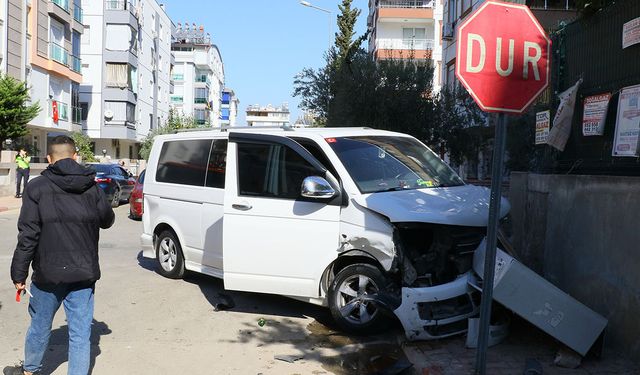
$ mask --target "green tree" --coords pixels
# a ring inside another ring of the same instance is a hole
[[[36,117],[40,110],[40,106],[37,102],[29,105],[27,104],[30,98],[28,88],[24,83],[4,74],[0,74],[0,150],[3,144],[7,139],[15,139],[28,134],[27,123]]]
[[[194,128],[197,127],[195,120],[190,116],[184,116],[176,112],[170,108],[168,120],[166,125],[155,129],[149,132],[145,139],[141,142],[140,155],[143,159],[148,160],[152,147],[155,136],[163,134],[175,133],[177,130]]]
[[[78,155],[80,156],[83,162],[93,162],[97,161],[94,153],[92,149],[91,140],[87,135],[81,132],[72,132],[71,137],[75,143]]]
[[[366,40],[368,33],[365,34],[354,40],[355,32],[355,25],[361,13],[361,10],[357,8],[351,8],[352,0],[343,0],[341,5],[337,5],[341,13],[337,17],[338,33],[335,34],[335,46],[337,50],[337,57],[334,61],[339,64],[343,61],[348,60],[351,55],[359,48],[362,42]]]

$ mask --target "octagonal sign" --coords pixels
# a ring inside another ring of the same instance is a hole
[[[488,0],[460,25],[457,34],[456,75],[483,111],[522,114],[549,84],[549,63],[551,43],[545,32],[527,6]]]

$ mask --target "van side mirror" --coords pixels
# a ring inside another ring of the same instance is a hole
[[[327,180],[321,177],[317,176],[309,176],[304,179],[302,183],[301,190],[301,194],[303,197],[317,199],[325,199],[332,198],[336,195],[336,191],[332,187]]]

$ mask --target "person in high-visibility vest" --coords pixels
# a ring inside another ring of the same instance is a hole
[[[20,149],[19,153],[16,157],[16,193],[15,198],[21,198],[22,194],[23,194],[30,177],[30,163],[31,157],[27,155],[26,149]],[[21,183],[23,179],[24,181],[21,192]]]

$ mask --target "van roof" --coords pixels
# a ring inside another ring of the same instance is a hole
[[[196,129],[170,134],[160,135],[156,138],[163,139],[170,139],[193,138],[214,136],[223,134],[225,135],[232,132],[253,133],[279,135],[290,137],[295,136],[307,136],[327,138],[336,137],[361,136],[407,136],[406,134],[383,130],[361,127],[326,127],[304,128],[282,128],[260,127],[231,127],[224,129]]]

